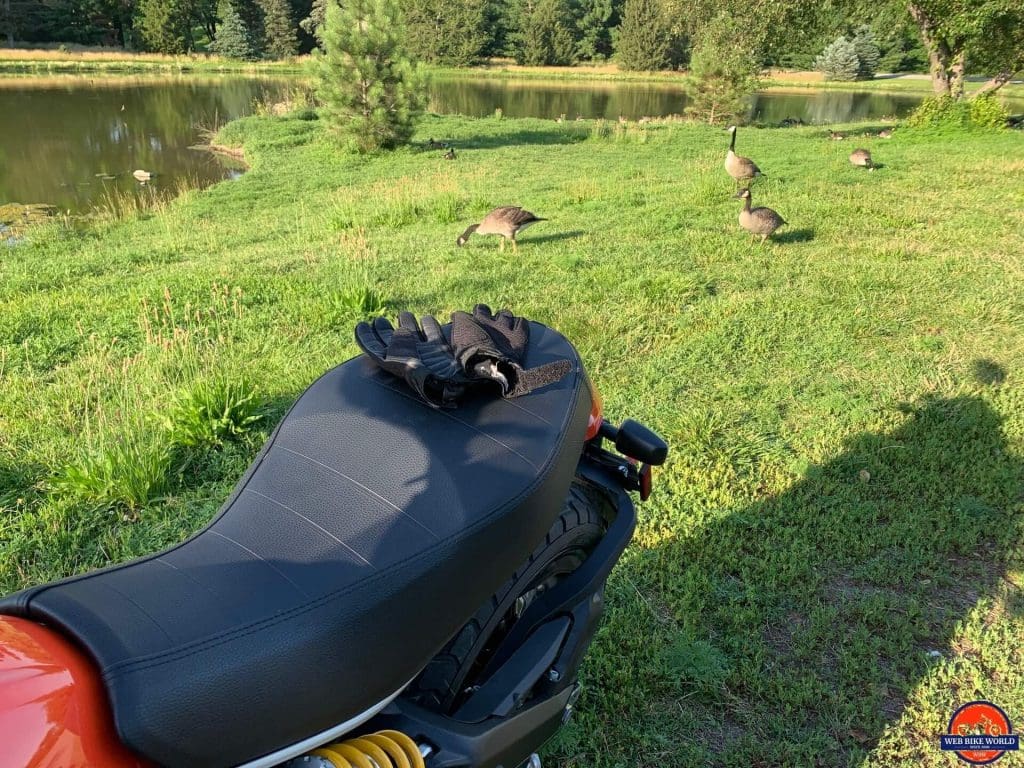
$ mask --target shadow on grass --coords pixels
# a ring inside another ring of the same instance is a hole
[[[506,133],[461,139],[454,142],[457,150],[488,149],[494,149],[509,146],[532,145],[561,145],[578,143],[586,139],[589,133],[574,127],[565,128],[557,125],[550,130],[540,129],[511,130]]]
[[[815,228],[804,228],[802,229],[794,229],[773,235],[772,239],[774,242],[783,244],[809,242],[815,239]]]
[[[581,230],[574,230],[570,231],[537,236],[529,236],[526,240],[520,241],[520,246],[527,244],[538,244],[557,242],[578,238],[583,236],[587,233]]]
[[[625,718],[630,736],[613,733],[603,737],[635,755],[657,747],[663,765],[860,765],[887,727],[900,719],[907,699],[942,656],[950,655],[958,627],[984,598],[992,602],[991,614],[1022,615],[1020,595],[1003,579],[1024,526],[1019,513],[1024,463],[1006,447],[999,415],[980,397],[931,398],[906,409],[906,421],[894,431],[863,434],[847,442],[840,456],[811,470],[788,490],[640,554],[627,569],[655,610],[648,630],[667,648],[668,688],[652,687],[645,698],[654,702],[645,713],[617,714],[609,722]],[[628,743],[636,733],[650,734],[654,744]],[[622,659],[622,666],[650,668],[650,661]],[[616,625],[614,632],[636,633],[637,628]],[[628,648],[630,639],[618,636],[610,641]],[[600,765],[615,765],[614,753]]]

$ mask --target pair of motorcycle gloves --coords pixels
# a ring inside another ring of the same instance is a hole
[[[473,390],[497,385],[503,398],[514,398],[560,380],[572,369],[569,360],[559,360],[528,369],[523,366],[529,341],[529,321],[502,309],[495,315],[487,305],[478,304],[471,314],[459,310],[451,314],[451,342],[446,338],[438,321],[431,315],[423,316],[418,324],[414,315],[408,312],[399,313],[397,329],[384,317],[376,318],[373,323],[361,322],[355,328],[356,341],[369,358],[383,370],[403,380],[427,403],[436,408],[453,408]]]

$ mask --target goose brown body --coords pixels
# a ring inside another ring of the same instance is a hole
[[[467,242],[470,235],[474,234],[487,235],[497,235],[501,237],[501,247],[504,248],[505,241],[509,239],[516,248],[516,236],[526,228],[545,219],[537,216],[531,212],[517,206],[503,206],[494,209],[478,224],[471,225],[457,240],[457,244],[461,246]]]
[[[735,197],[744,199],[744,206],[739,215],[739,223],[741,227],[756,236],[760,235],[762,243],[779,228],[787,222],[775,211],[766,207],[751,207],[752,196],[749,189],[743,189]]]
[[[861,148],[857,148],[850,154],[849,159],[850,163],[858,167],[864,167],[872,170],[874,164],[869,150]]]
[[[753,180],[763,174],[756,164],[748,158],[735,154],[736,126],[730,126],[728,130],[732,134],[729,149],[724,164],[727,173],[737,182]]]

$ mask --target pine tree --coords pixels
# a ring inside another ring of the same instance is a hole
[[[254,43],[249,32],[234,6],[226,0],[222,1],[219,12],[222,20],[210,49],[216,53],[229,58],[245,60],[255,60],[258,56]]]
[[[664,69],[669,63],[669,53],[671,38],[659,0],[626,0],[621,24],[616,38],[615,53],[621,67],[627,70],[651,71]]]
[[[264,45],[264,53],[268,58],[277,59],[284,59],[295,55],[298,50],[297,28],[292,19],[290,6],[287,0],[258,0],[263,13]]]
[[[860,64],[854,44],[844,37],[841,36],[825,48],[821,55],[816,59],[814,65],[815,69],[824,73],[826,80],[832,80],[851,81],[857,79]]]
[[[579,58],[586,60],[608,59],[612,52],[611,23],[615,9],[613,0],[579,0],[579,17],[577,25],[579,40],[577,47]]]
[[[565,0],[523,0],[518,10],[518,29],[512,37],[515,58],[519,64],[534,66],[569,65],[575,61],[576,51],[576,41],[571,12]]]
[[[325,52],[316,58],[319,80],[318,94],[324,106],[324,115],[345,144],[362,152],[395,147],[407,142],[412,135],[414,122],[422,110],[422,80],[416,67],[406,54],[403,45],[405,37],[398,0],[346,0],[343,8],[334,0],[329,0],[323,30]]]
[[[731,14],[718,14],[703,27],[692,52],[687,87],[688,104],[685,111],[688,116],[714,124],[740,122],[746,116],[749,106],[748,97],[756,90],[759,58],[752,50],[739,24]]]
[[[451,66],[470,66],[479,62],[490,40],[487,18],[489,0],[461,0],[457,4],[447,0],[404,0],[403,7],[408,35],[408,46],[410,54],[420,60]]]
[[[191,0],[140,0],[138,8],[138,23],[143,41],[149,49],[160,53],[177,54],[189,52],[195,47],[192,32],[193,9]]]
[[[870,26],[862,25],[856,31],[852,41],[859,62],[857,75],[858,79],[870,79],[874,78],[881,57],[878,42]]]

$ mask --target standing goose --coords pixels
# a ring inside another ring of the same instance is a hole
[[[762,176],[762,172],[754,162],[748,158],[740,156],[735,153],[735,147],[737,127],[731,126],[727,129],[731,134],[731,139],[724,166],[727,172],[738,184],[743,181],[751,181],[757,177]]]
[[[457,238],[457,245],[461,246],[465,245],[471,235],[475,233],[482,235],[498,235],[502,238],[500,242],[500,249],[504,250],[506,240],[510,240],[514,249],[517,249],[516,235],[535,223],[547,220],[517,206],[503,206],[494,209],[478,224],[471,225]]]
[[[861,148],[857,148],[849,155],[849,162],[857,167],[863,167],[872,170],[875,168],[869,150]]]
[[[446,160],[455,160],[457,156],[455,148],[451,145],[444,154],[443,157]]]
[[[739,191],[734,197],[744,200],[744,206],[739,215],[739,222],[742,227],[756,237],[760,234],[762,243],[779,228],[787,223],[776,211],[766,207],[751,207],[751,190],[747,188]]]

